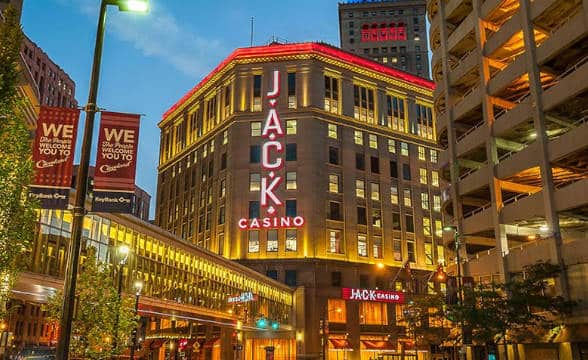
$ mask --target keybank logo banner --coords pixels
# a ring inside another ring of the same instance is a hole
[[[285,164],[283,153],[285,148],[281,140],[285,134],[283,124],[277,109],[280,92],[280,70],[274,70],[272,74],[270,90],[267,92],[266,97],[269,109],[262,130],[262,136],[265,140],[262,146],[261,155],[262,173],[260,191],[260,204],[265,216],[259,219],[255,218],[254,219],[242,218],[237,222],[240,229],[258,229],[262,228],[269,229],[273,228],[302,227],[306,220],[301,216],[290,217],[279,215],[279,209],[283,208],[284,203],[276,192],[283,186],[283,169]]]
[[[402,292],[373,289],[347,288],[342,288],[342,299],[348,300],[361,301],[381,302],[396,303],[404,303],[404,293]]]

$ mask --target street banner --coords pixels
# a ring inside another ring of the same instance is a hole
[[[80,110],[72,108],[60,108],[41,106],[33,146],[34,177],[29,189],[29,196],[38,200],[41,209],[67,209],[69,196],[71,186],[76,137]]]
[[[97,156],[95,169],[93,193],[93,211],[100,212],[131,213],[134,201],[136,162],[139,134],[139,125],[140,115],[109,112],[102,112],[99,131]]]

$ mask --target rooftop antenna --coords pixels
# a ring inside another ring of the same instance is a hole
[[[254,17],[252,16],[250,20],[251,24],[250,35],[250,47],[253,47],[254,31]]]

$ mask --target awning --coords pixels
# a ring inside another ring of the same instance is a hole
[[[203,344],[203,348],[212,348],[216,345],[215,344],[220,338],[219,339],[218,337],[209,339]]]
[[[397,349],[395,345],[388,341],[368,340],[361,340],[361,342],[363,346],[366,350],[389,351],[396,351]]]
[[[350,345],[348,340],[346,339],[329,339],[330,342],[335,350],[337,350],[352,351],[353,349]]]
[[[159,348],[164,344],[164,340],[158,339],[153,339],[149,345],[149,349],[154,349]]]

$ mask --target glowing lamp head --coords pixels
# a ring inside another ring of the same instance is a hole
[[[280,323],[276,321],[272,321],[271,324],[272,331],[273,330],[278,330],[280,327]]]
[[[149,11],[149,4],[148,0],[118,0],[116,4],[118,5],[120,11],[126,11],[133,12],[144,13]]]
[[[121,257],[124,257],[128,255],[130,250],[128,246],[126,245],[122,245],[118,247],[118,252]]]
[[[137,295],[139,295],[141,293],[143,285],[143,282],[141,280],[137,280],[134,282],[134,286],[136,294]]]
[[[267,320],[265,318],[261,318],[256,321],[256,326],[259,328],[263,329],[267,328]]]
[[[377,262],[377,267],[380,269],[382,269],[386,266],[381,262],[379,262],[378,264]]]

